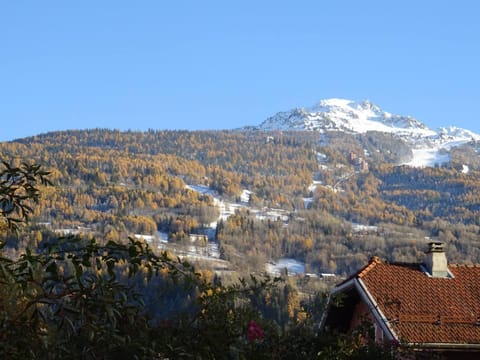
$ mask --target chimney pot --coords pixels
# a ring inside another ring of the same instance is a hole
[[[445,252],[445,244],[441,242],[431,242],[427,245],[429,246],[428,250],[426,254],[425,264],[428,271],[432,277],[445,278],[449,277],[448,264]]]

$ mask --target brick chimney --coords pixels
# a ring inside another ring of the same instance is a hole
[[[432,277],[439,278],[445,278],[449,277],[448,266],[447,260],[445,252],[444,243],[440,242],[430,242],[428,252],[427,250],[426,255],[425,263],[427,270]]]

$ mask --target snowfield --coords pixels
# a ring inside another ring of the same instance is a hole
[[[283,269],[287,269],[289,275],[305,274],[305,263],[289,258],[283,258],[275,262],[271,262],[266,264],[266,269],[267,273],[278,276]]]
[[[435,148],[425,148],[423,149],[412,149],[413,157],[410,161],[403,164],[414,167],[432,167],[436,165],[440,165],[449,162],[450,158],[448,154],[442,154],[441,149]]]

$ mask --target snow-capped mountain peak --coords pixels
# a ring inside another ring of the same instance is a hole
[[[333,98],[319,101],[318,103],[310,107],[295,109],[285,112],[280,112],[264,121],[259,127],[260,129],[271,130],[275,129],[290,130],[316,130],[323,131],[327,130],[338,131],[343,131],[357,133],[364,133],[368,131],[378,131],[392,133],[407,132],[427,136],[433,134],[434,132],[417,120],[409,116],[405,116],[393,115],[383,110],[378,106],[367,100],[360,102],[344,99]]]

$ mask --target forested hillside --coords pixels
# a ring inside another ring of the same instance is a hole
[[[169,242],[183,242],[191,233],[203,233],[210,223],[218,221],[215,237],[222,257],[236,270],[263,271],[265,263],[286,257],[305,262],[307,272],[346,275],[364,264],[374,254],[393,261],[418,261],[422,259],[427,236],[447,242],[448,256],[451,262],[474,263],[480,261],[479,241],[480,225],[480,182],[475,164],[477,153],[464,155],[458,148],[450,164],[435,168],[413,168],[396,165],[410,150],[388,135],[371,132],[361,136],[308,132],[222,131],[173,131],[123,132],[99,129],[97,130],[57,132],[0,144],[0,158],[14,165],[27,161],[39,163],[52,173],[50,179],[55,186],[43,189],[39,205],[34,210],[31,224],[18,242],[10,234],[7,242],[11,253],[29,246],[35,246],[62,230],[78,232],[106,240],[118,240],[134,234],[152,235],[159,231],[169,234]],[[219,211],[212,196],[194,191],[186,185],[207,185],[217,199],[240,202],[243,189],[251,192],[247,205],[228,218],[219,218]],[[286,216],[266,219],[255,214],[254,209],[281,209]],[[458,167],[467,156],[471,167],[469,173],[462,173]]]

